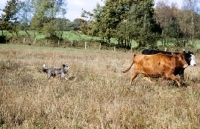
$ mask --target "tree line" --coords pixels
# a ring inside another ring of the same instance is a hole
[[[67,12],[67,5],[66,0],[13,0],[8,0],[5,7],[2,10],[3,12],[0,17],[0,25],[1,37],[6,37],[5,33],[3,32],[7,31],[18,36],[19,30],[24,30],[28,36],[32,36],[31,35],[29,31],[30,30],[35,33],[34,34],[39,32],[40,33],[44,34],[47,38],[54,40],[62,40],[63,32],[64,31],[72,31],[80,30],[81,23],[81,19],[76,18],[73,22],[68,19],[64,17]]]
[[[61,40],[63,35],[63,31],[67,31],[71,30],[80,31],[84,34],[92,36],[99,36],[105,43],[110,43],[112,38],[116,39],[118,47],[123,47],[130,48],[133,41],[137,42],[138,48],[145,47],[149,47],[153,48],[157,47],[157,41],[160,40],[163,46],[167,46],[171,41],[176,46],[180,46],[193,45],[196,39],[199,39],[200,35],[200,17],[199,6],[200,2],[197,0],[183,0],[183,6],[179,9],[175,2],[170,5],[161,0],[155,5],[153,0],[104,0],[104,5],[97,4],[95,8],[91,13],[84,9],[82,13],[82,18],[77,18],[72,22],[65,17],[67,10],[67,4],[65,0],[22,0],[24,1],[16,0],[8,0],[6,5],[0,18],[0,25],[1,35],[4,35],[5,30],[18,35],[19,30],[24,30],[29,35],[28,30],[43,33],[47,38],[52,39]]]
[[[145,47],[151,47],[153,48],[158,47],[156,41],[161,40],[163,46],[168,46],[169,42],[173,42],[175,46],[185,46],[190,43],[192,46],[196,39],[199,39],[200,35],[200,17],[199,6],[200,2],[197,0],[183,0],[183,6],[180,10],[175,2],[169,5],[163,1],[159,1],[154,7],[154,0],[105,0],[105,5],[103,6],[97,5],[93,12],[84,11],[82,15],[86,17],[90,17],[91,20],[86,22],[88,23],[85,26],[82,31],[86,34],[99,36],[108,42],[109,42],[112,37],[118,40],[118,46],[131,47],[131,43],[134,39],[138,44],[138,48]]]

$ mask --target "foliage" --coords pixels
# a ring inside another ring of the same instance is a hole
[[[199,25],[200,19],[200,15],[199,15],[196,13],[190,10],[184,10],[180,11],[178,16],[179,24],[182,35],[183,38],[187,41],[192,40],[190,41],[194,42],[193,40],[197,38],[198,39],[199,39],[200,33],[200,25],[199,27],[200,23]]]
[[[102,37],[106,42],[110,42],[110,38],[114,38],[118,40],[118,45],[122,47],[124,46],[130,48],[132,40],[134,40],[138,42],[139,43],[139,47],[150,46],[155,46],[156,37],[156,31],[157,31],[155,22],[153,16],[154,15],[153,2],[152,0],[137,1],[129,0],[124,1],[118,0],[106,0],[105,2],[105,6],[100,6],[98,3],[93,15],[92,13],[85,12],[83,16],[88,15],[93,17],[93,22],[89,22],[93,32],[91,33]],[[140,34],[140,39],[139,37]]]
[[[18,0],[8,0],[4,9],[3,8],[3,13],[1,14],[0,21],[0,29],[2,33],[1,35],[4,36],[4,35],[3,31],[6,30],[12,33],[12,32],[16,32],[14,33],[18,34],[17,23],[18,23],[17,19],[18,20],[16,15],[19,10],[19,8],[17,8],[18,2]]]
[[[184,0],[183,3],[183,9],[187,12],[185,17],[187,19],[180,19],[183,20],[182,24],[188,24],[186,25],[190,27],[187,27],[189,32],[186,32],[190,35],[185,36],[186,41],[187,40],[190,40],[191,41],[191,45],[194,45],[194,42],[195,38],[199,38],[199,32],[200,26],[199,28],[198,24],[200,21],[199,13],[200,5],[199,7],[200,1],[198,0]]]
[[[171,39],[176,39],[175,44],[176,45],[181,47],[185,47],[189,42],[189,39],[192,43],[194,39],[194,38],[198,38],[199,33],[199,29],[200,29],[198,24],[200,20],[200,18],[196,10],[196,14],[195,11],[197,3],[197,1],[196,0],[192,1],[188,0],[184,0],[184,7],[180,10],[175,6],[177,5],[173,4],[170,6],[165,3],[166,2],[161,1],[157,4],[155,12],[155,16],[157,24],[159,24],[162,29],[162,38],[163,46],[167,46]]]
[[[28,31],[30,28],[31,20],[33,17],[34,9],[32,3],[31,5],[31,0],[23,0],[25,1],[20,1],[18,5],[18,6],[20,9],[17,15],[18,17],[18,21],[19,19],[20,24],[19,26],[22,31],[23,29],[30,38],[30,33],[29,35]]]
[[[180,31],[177,17],[178,9],[174,4],[174,6],[170,6],[166,5],[163,1],[159,1],[157,5],[155,11],[155,16],[157,24],[159,25],[162,30],[162,34],[161,34],[163,45],[163,46],[167,46],[169,41],[169,39],[173,38],[177,38],[178,40],[180,33]]]
[[[81,27],[86,21],[82,19],[78,18],[77,19],[76,18],[72,24],[74,32],[75,31],[79,31]]]
[[[130,31],[131,29],[132,31],[130,34],[131,39],[133,39],[139,44],[138,47],[138,48],[143,47],[148,47],[155,48],[156,46],[156,36],[157,28],[156,23],[154,19],[154,15],[153,2],[152,0],[142,0],[144,1],[139,1],[135,4],[132,7],[129,13],[130,16],[128,20]]]
[[[54,1],[48,0],[33,0],[33,6],[35,9],[35,13],[32,19],[31,24],[31,28],[37,31],[39,31],[43,33],[49,38],[55,40],[62,39],[62,32],[64,28],[63,26],[59,26],[64,24],[62,19],[61,19],[57,17],[62,17],[65,15],[66,11],[64,7],[66,5],[64,0],[52,0]]]

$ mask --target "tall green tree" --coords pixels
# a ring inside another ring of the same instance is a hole
[[[178,17],[179,10],[178,7],[177,8],[175,4],[173,4],[170,6],[166,5],[166,3],[162,1],[159,1],[157,5],[155,10],[155,14],[156,22],[161,28],[162,29],[161,40],[163,44],[163,46],[167,46],[169,41],[173,39],[176,39],[176,41],[174,42],[178,43],[179,37],[181,33],[179,26]]]
[[[156,27],[157,27],[154,19],[154,15],[153,0],[143,0],[139,1],[135,0],[105,0],[105,5],[103,6],[97,5],[96,9],[94,10],[94,14],[93,14],[89,16],[93,16],[93,25],[91,26],[94,33],[92,34],[96,34],[101,37],[108,42],[109,42],[111,38],[114,38],[118,40],[118,45],[121,46],[130,47],[131,45],[131,41],[134,40],[138,42],[138,47],[151,46],[155,45]]]
[[[128,20],[129,16],[130,17],[129,13],[133,5],[137,3],[137,1],[133,0],[127,0],[123,1],[119,0],[117,4],[118,5],[117,14],[119,14],[119,22],[118,22],[115,35],[114,35],[115,37],[118,41],[118,45],[123,47],[130,48],[131,46],[131,41],[134,39],[131,39],[130,34],[131,33],[132,33],[130,29],[128,28],[130,23]]]
[[[20,9],[17,15],[18,17],[19,23],[20,21],[21,29],[24,30],[27,34],[29,37],[30,35],[28,31],[30,28],[30,24],[33,17],[34,11],[33,5],[31,4],[31,0],[24,0],[19,2],[18,6]]]
[[[197,28],[200,28],[196,25],[198,25],[199,12],[200,6],[199,8],[200,1],[198,0],[183,0],[183,7],[181,15],[179,15],[180,19],[180,23],[179,23],[181,27],[181,29],[184,35],[185,39],[190,40],[192,45],[193,45],[194,41],[196,37],[199,37]]]
[[[107,42],[110,42],[110,39],[113,38],[117,39],[119,45],[123,45],[123,43],[127,41],[128,38],[126,37],[125,32],[126,34],[124,27],[126,23],[123,21],[126,21],[127,17],[127,14],[130,9],[130,8],[134,1],[132,0],[106,0],[104,1],[105,5],[104,6],[100,6],[98,3],[93,13],[87,12],[85,11],[83,14],[84,17],[87,13],[87,17],[89,16],[91,20],[92,21],[88,22],[88,26],[83,27],[84,31],[87,30],[89,31],[89,34],[95,35],[100,37]]]
[[[61,20],[65,16],[66,12],[66,8],[67,2],[66,4],[65,0],[32,0],[32,4],[35,10],[35,12],[31,22],[31,28],[35,30],[43,33],[48,37],[51,39],[56,39],[54,40],[61,39],[62,39],[62,35],[64,28],[59,25],[64,23],[61,23],[65,21]],[[60,21],[58,21],[58,18],[60,18]]]
[[[105,6],[101,8],[101,7],[96,8],[100,10],[96,10],[96,14],[94,15],[95,17],[95,28],[99,29],[98,30],[98,32],[99,36],[103,37],[107,42],[110,42],[110,40],[113,36],[114,38],[114,34],[116,30],[117,25],[120,21],[120,16],[117,11],[118,7],[118,0],[106,0],[105,2]]]
[[[152,47],[152,48],[156,47],[157,27],[154,17],[154,10],[153,6],[154,6],[153,0],[141,0],[139,1],[138,1],[134,4],[133,4],[129,13],[128,23],[128,27],[131,31],[130,36],[130,38],[135,40],[138,44],[138,48],[145,47]]]
[[[16,7],[19,7],[17,6],[18,4],[18,0],[8,0],[4,9],[3,10],[3,14],[1,14],[0,21],[0,29],[2,33],[3,37],[4,35],[3,31],[6,30],[12,33],[12,32],[16,32],[14,33],[18,34],[17,25],[18,24],[17,17],[16,15],[19,10],[20,9]]]

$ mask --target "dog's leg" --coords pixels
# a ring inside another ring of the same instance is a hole
[[[51,70],[48,70],[47,75],[47,77],[49,80],[52,75]]]
[[[66,79],[64,80],[68,80],[68,79],[63,72],[62,74],[61,72],[61,78]]]
[[[49,78],[48,73],[46,74],[47,78],[48,80]]]

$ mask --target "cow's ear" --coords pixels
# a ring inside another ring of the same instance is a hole
[[[181,61],[182,60],[182,56],[181,55],[177,55],[178,60]]]
[[[180,58],[182,60],[185,58],[184,55],[181,55]]]
[[[183,59],[182,56],[183,55],[180,51],[178,54],[175,54],[178,59],[178,60],[182,60]]]

